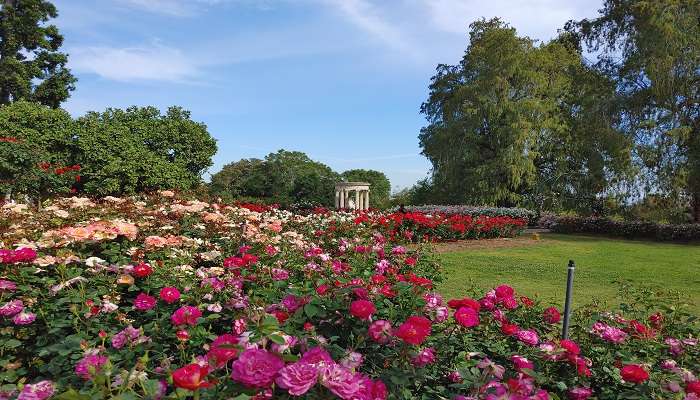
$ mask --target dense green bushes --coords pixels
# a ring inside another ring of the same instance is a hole
[[[216,144],[204,124],[192,121],[188,112],[178,107],[170,107],[164,115],[155,107],[131,107],[125,110],[111,108],[101,113],[91,112],[75,120],[64,110],[50,108],[39,104],[20,101],[0,107],[0,193],[12,193],[15,197],[26,195],[34,199],[71,190],[96,195],[120,195],[160,189],[175,189],[190,190],[202,183],[201,175],[212,163],[212,158],[216,151]],[[64,174],[69,167],[72,174]]]
[[[599,234],[636,239],[650,239],[664,241],[689,241],[700,240],[700,224],[658,224],[653,222],[637,221],[620,221],[607,218],[571,216],[561,216],[553,219],[549,218],[547,223],[555,233],[576,233]]]

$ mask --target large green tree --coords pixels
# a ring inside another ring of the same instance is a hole
[[[261,173],[259,169],[262,165],[263,161],[259,159],[251,158],[241,160],[227,164],[218,172],[212,175],[210,185],[210,190],[213,195],[222,197],[227,200],[239,199],[245,197],[259,197],[269,186]]]
[[[210,187],[213,194],[231,199],[242,198],[255,198],[284,205],[289,205],[295,203],[308,203],[328,206],[333,205],[334,184],[339,180],[339,175],[326,165],[311,159],[303,152],[280,150],[266,156],[264,160],[252,159],[245,159],[228,164],[220,171],[212,176]]]
[[[55,25],[47,25],[48,20],[57,16],[57,11],[54,5],[45,0],[0,0],[0,105],[19,100],[35,101],[53,108],[58,108],[60,104],[67,99],[74,88],[76,79],[66,67],[67,55],[58,51],[62,44],[63,39]]]
[[[370,205],[374,208],[385,208],[389,206],[390,198],[391,185],[389,180],[383,172],[374,170],[358,169],[354,169],[343,172],[340,176],[347,181],[358,181],[371,183],[371,198]]]
[[[596,68],[616,82],[619,100],[620,127],[635,139],[637,160],[643,169],[639,180],[644,183],[646,192],[686,199],[692,206],[695,221],[700,221],[700,2],[696,0],[606,0],[597,17],[567,24],[567,30],[576,33],[592,52],[599,55]]]
[[[211,136],[204,124],[192,121],[188,112],[178,107],[170,107],[164,115],[155,107],[131,107],[125,110],[111,108],[101,113],[91,112],[78,119],[75,138],[79,153],[78,160],[83,168],[83,191],[94,194],[127,194],[156,189],[191,189],[200,184],[202,174],[212,163],[212,158],[217,149],[216,142]]]
[[[432,184],[435,200],[450,203],[517,205],[553,208],[566,202],[580,204],[583,196],[589,201],[605,192],[617,166],[625,162],[611,162],[625,156],[626,139],[611,127],[606,105],[595,102],[613,89],[611,83],[585,66],[576,43],[567,36],[539,46],[530,38],[518,36],[514,29],[498,19],[475,21],[471,26],[470,43],[459,65],[440,65],[431,81],[429,98],[421,108],[429,123],[421,132],[419,139],[423,152],[433,164]]]

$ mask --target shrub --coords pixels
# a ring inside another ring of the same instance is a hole
[[[608,218],[590,217],[565,216],[563,217],[558,217],[551,227],[554,232],[561,233],[573,233],[600,234],[635,239],[650,239],[662,241],[677,241],[684,242],[700,240],[700,224],[658,224],[653,222],[613,220]]]

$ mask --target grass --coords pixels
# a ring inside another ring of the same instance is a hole
[[[608,238],[573,235],[543,234],[541,240],[527,245],[503,248],[471,248],[440,254],[445,280],[438,289],[447,298],[462,297],[472,284],[485,289],[506,282],[518,291],[531,297],[537,296],[545,302],[562,305],[565,293],[567,263],[570,258],[576,262],[574,285],[574,307],[589,304],[594,297],[614,305],[618,286],[614,281],[626,280],[636,285],[652,286],[680,292],[682,300],[691,305],[691,310],[700,313],[700,245],[687,245],[613,239]]]

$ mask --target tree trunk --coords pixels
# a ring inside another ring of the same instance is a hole
[[[700,193],[696,192],[693,195],[691,207],[692,209],[692,214],[693,222],[696,223],[700,223]]]

